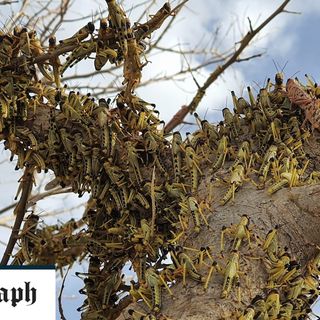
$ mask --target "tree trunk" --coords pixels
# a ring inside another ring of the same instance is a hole
[[[220,178],[218,182],[215,174],[210,174],[208,169],[199,187],[199,198],[210,201],[210,209],[207,216],[209,227],[203,226],[198,236],[191,229],[187,234],[187,238],[179,243],[188,248],[210,247],[214,259],[224,268],[231,254],[234,238],[226,233],[224,237],[224,250],[220,251],[221,243],[221,230],[233,224],[238,224],[242,215],[247,215],[250,219],[251,245],[244,239],[240,247],[239,271],[241,295],[241,301],[239,301],[235,282],[229,298],[221,298],[222,287],[224,280],[224,273],[214,272],[206,291],[203,284],[188,278],[186,286],[183,285],[181,280],[171,288],[173,294],[172,298],[164,288],[163,292],[163,306],[161,312],[170,319],[186,319],[190,320],[203,319],[237,319],[246,309],[250,304],[253,298],[259,295],[266,297],[270,291],[272,286],[268,287],[268,269],[270,270],[266,255],[262,248],[265,238],[270,230],[277,228],[279,247],[291,254],[291,260],[299,261],[301,273],[306,276],[308,272],[307,266],[318,251],[320,240],[319,226],[320,206],[319,198],[320,190],[320,184],[310,185],[283,189],[270,196],[265,190],[258,190],[252,183],[247,183],[236,192],[234,200],[223,206],[218,203],[228,187]],[[278,286],[282,304],[286,299],[286,295],[290,286],[290,281]],[[126,309],[134,309],[146,314],[146,308],[139,303],[134,303]],[[309,148],[314,157],[319,147],[314,138]],[[206,279],[208,275],[210,265],[204,266],[199,270]],[[126,312],[121,315],[118,319],[126,319]],[[220,177],[225,175],[226,170],[220,170]],[[317,160],[314,165],[319,166]]]

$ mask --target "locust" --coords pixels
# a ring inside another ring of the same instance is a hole
[[[161,281],[158,274],[155,271],[152,267],[150,267],[146,269],[145,274],[146,282],[151,291],[152,295],[152,310],[156,312],[159,312],[161,308],[161,303],[162,299],[161,294]]]
[[[221,294],[221,298],[227,298],[229,295],[231,291],[233,284],[237,281],[239,281],[239,253],[237,250],[233,250],[228,260],[224,274],[224,280]],[[238,291],[238,299],[240,295]],[[240,287],[238,287],[238,290],[240,290]]]
[[[124,64],[123,70],[124,80],[122,84],[126,84],[125,96],[127,97],[131,95],[135,89],[140,83],[141,79],[141,72],[143,65],[140,60],[140,56],[142,52],[141,48],[138,46],[135,38],[131,38],[127,40],[127,54],[125,55]]]
[[[244,166],[240,163],[238,164],[232,168],[231,172],[230,183],[231,184],[229,188],[223,197],[220,201],[220,205],[224,205],[231,199],[235,200],[234,199],[234,194],[243,183],[245,179],[245,170]]]
[[[195,151],[192,146],[187,146],[185,149],[185,158],[187,170],[190,172],[191,178],[191,192],[194,193],[196,192],[198,188],[199,176],[198,174],[202,175],[202,172],[200,168],[200,159],[197,155]]]
[[[229,150],[228,148],[229,138],[225,135],[223,135],[220,139],[218,143],[217,154],[216,159],[212,167],[212,171],[214,172],[216,171],[223,166],[224,163]]]
[[[106,0],[108,6],[109,14],[109,19],[110,27],[114,29],[116,32],[117,39],[118,39],[123,56],[127,56],[128,50],[127,40],[128,36],[128,30],[130,27],[130,22],[126,15],[124,11],[117,2],[116,0]]]
[[[221,251],[225,250],[224,249],[224,234],[230,234],[234,239],[233,244],[232,246],[233,250],[239,250],[241,244],[244,239],[247,239],[250,247],[250,236],[251,238],[250,232],[248,227],[250,219],[247,215],[242,215],[242,216],[238,225],[233,225],[229,228],[223,227],[221,234]]]
[[[60,59],[58,55],[54,56],[52,56],[49,60],[50,65],[52,66],[53,70],[54,81],[57,88],[60,88],[61,86],[60,76],[61,72],[61,64]],[[53,55],[57,47],[56,41],[56,37],[54,36],[50,36],[49,41],[49,46],[48,53],[50,53]]]
[[[152,34],[151,33],[160,28],[165,19],[171,14],[171,7],[168,1],[163,5],[163,7],[159,9],[157,13],[150,18],[146,23],[142,24],[138,24],[134,26],[135,34],[136,39],[140,40],[145,38]]]
[[[174,172],[175,182],[180,182],[182,171],[182,157],[183,153],[182,144],[182,138],[180,133],[179,132],[175,132],[173,133],[172,142],[172,152],[173,164]]]
[[[74,35],[69,38],[64,39],[59,41],[60,43],[57,48],[74,45],[78,45],[90,35],[94,32],[95,28],[94,24],[91,22],[90,22],[76,32]]]
[[[95,43],[93,42],[85,42],[80,44],[77,48],[72,51],[71,55],[67,57],[67,60],[65,64],[61,66],[60,74],[63,75],[63,74],[68,67],[70,67],[70,68],[81,60],[86,58],[89,57],[92,52],[94,52],[95,48]]]

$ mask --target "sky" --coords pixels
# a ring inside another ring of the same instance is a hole
[[[206,118],[211,121],[218,121],[222,119],[221,109],[225,107],[233,108],[231,98],[230,91],[234,90],[238,96],[246,93],[244,88],[251,85],[256,91],[265,84],[267,78],[273,78],[277,70],[274,63],[278,65],[280,69],[285,66],[284,73],[286,78],[296,76],[303,80],[305,72],[312,76],[318,81],[320,68],[319,59],[319,53],[320,49],[317,32],[320,28],[320,1],[308,0],[292,0],[286,9],[300,14],[283,13],[274,19],[253,41],[251,46],[243,53],[242,58],[259,53],[264,53],[261,57],[245,62],[235,64],[220,77],[208,90],[197,112],[202,118]],[[250,17],[253,27],[257,26],[280,5],[283,1],[243,0],[189,0],[188,4],[181,10],[169,33],[163,39],[160,45],[171,48],[200,49],[199,40],[203,45],[211,40],[215,31],[219,29],[218,37],[216,41],[216,48],[222,52],[233,47],[248,30],[248,17]],[[168,121],[181,106],[190,102],[197,89],[195,84],[190,75],[180,81],[157,83],[137,90],[138,95],[147,101],[155,103],[162,119]],[[15,163],[7,161],[11,154],[2,147],[0,151],[0,209],[12,203],[17,187],[17,181],[23,173],[14,170]],[[181,64],[181,56],[167,52],[147,57],[151,62],[143,70],[143,79],[150,79],[159,74],[170,74],[180,70]],[[67,303],[66,312],[67,319],[78,319],[79,315],[74,311],[75,307],[81,306],[81,300],[75,296],[83,283],[71,275],[67,280],[65,295]],[[76,196],[70,195],[39,202],[37,209],[42,215],[57,210],[74,206],[79,201]],[[105,1],[101,0],[95,1],[75,0],[68,18],[83,16],[105,8]],[[63,26],[57,34],[58,39],[72,35],[77,28],[82,26],[76,24]],[[216,66],[212,65],[202,70],[200,74],[194,74],[197,80],[201,85]],[[133,22],[140,12],[131,12],[132,5],[143,1],[126,0],[123,4]],[[0,27],[5,23],[10,15],[10,7],[1,7],[0,16]],[[80,217],[84,208],[77,208],[63,217],[59,216],[59,220],[67,220],[73,217]],[[107,83],[108,79],[99,75],[88,80],[92,83]],[[192,67],[202,62],[203,57],[187,57]],[[0,240],[5,241],[9,233],[7,228],[0,227]],[[0,215],[0,224],[10,218],[8,214]],[[156,8],[160,8],[165,1],[156,0]],[[82,68],[92,68],[92,64],[84,63]],[[178,1],[172,1],[172,7],[176,6]],[[0,244],[0,253],[4,249]],[[53,179],[51,174],[47,179]],[[76,85],[82,83],[77,80]]]

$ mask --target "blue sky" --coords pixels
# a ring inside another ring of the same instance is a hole
[[[306,0],[292,0],[286,9],[301,12],[301,15],[284,13],[274,19],[269,25],[253,42],[249,50],[244,52],[243,58],[255,53],[266,52],[262,57],[246,62],[236,64],[222,75],[220,79],[208,89],[206,96],[199,108],[198,113],[202,116],[206,115],[209,120],[216,121],[221,119],[221,109],[226,106],[232,108],[230,92],[232,89],[240,96],[248,84],[258,90],[258,85],[263,86],[265,78],[273,78],[277,71],[272,60],[277,62],[281,67],[287,62],[284,72],[286,77],[297,76],[303,80],[305,72],[311,75],[318,81],[320,71],[318,30],[320,30],[320,1]],[[222,51],[233,46],[248,29],[247,17],[249,16],[255,28],[282,2],[277,0],[272,1],[252,0],[189,0],[187,7],[182,9],[172,29],[162,41],[160,46],[175,47],[180,43],[182,47],[186,49],[194,48],[202,37],[209,41],[213,31],[219,26],[221,36],[217,42],[218,49]],[[156,103],[162,118],[168,121],[180,106],[189,102],[197,89],[190,76],[182,81],[157,83],[145,88],[138,89],[138,93],[143,99]],[[14,164],[5,162],[0,165],[0,209],[11,203],[14,197],[21,172],[14,171]],[[158,74],[170,74],[180,69],[181,59],[178,55],[167,53],[147,57],[152,62],[144,68],[143,79],[149,79]],[[81,299],[74,297],[81,286],[81,282],[70,273],[65,292],[65,309],[68,320],[79,319],[79,315],[73,310],[81,304]],[[38,212],[47,212],[52,210],[71,207],[79,201],[76,196],[56,198],[39,203]],[[101,0],[90,2],[90,9],[86,0],[75,0],[69,17],[74,17],[93,12],[97,9],[105,7],[105,1]],[[210,66],[195,76],[201,85],[213,70],[214,66]],[[58,38],[70,36],[79,25],[69,26],[57,33]],[[5,7],[0,13],[0,26],[6,22],[10,14],[9,8]],[[88,80],[92,83],[105,83],[109,79],[99,75]],[[62,219],[80,216],[83,211],[81,208],[65,215]],[[10,154],[0,150],[0,163],[4,160],[9,158]],[[123,7],[129,11],[135,1],[126,0]],[[1,240],[5,241],[9,230],[1,228]],[[202,61],[198,58],[193,57],[189,59],[191,65],[195,65]],[[156,1],[156,8],[161,7],[165,1]],[[138,12],[130,12],[131,19],[138,16]],[[8,218],[3,214],[0,218],[0,223]],[[83,63],[82,68],[88,68],[88,64]],[[176,5],[178,1],[173,1],[172,6]],[[231,24],[232,28],[226,35]],[[74,84],[81,84],[79,80]],[[68,74],[73,74],[71,69]]]

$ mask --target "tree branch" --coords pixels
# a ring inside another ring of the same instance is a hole
[[[0,265],[7,265],[11,255],[13,249],[16,243],[20,229],[26,210],[28,199],[32,189],[33,179],[33,173],[34,167],[30,168],[26,168],[21,183],[22,192],[21,197],[14,211],[14,213],[16,216],[15,220],[9,240],[5,251],[1,260]]]

